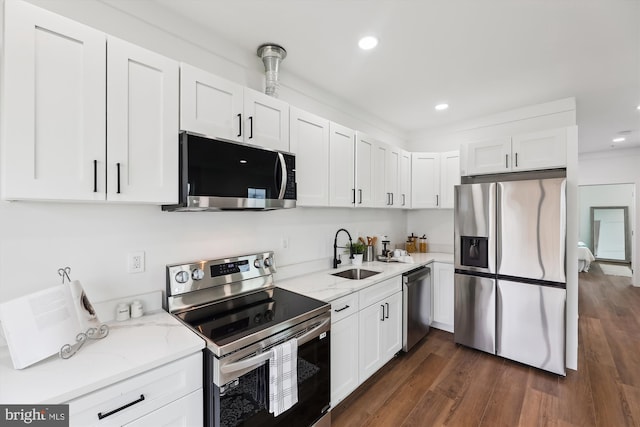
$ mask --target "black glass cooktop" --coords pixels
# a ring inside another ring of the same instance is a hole
[[[220,347],[245,337],[294,319],[307,313],[328,305],[328,303],[311,298],[280,288],[275,288],[213,304],[179,315],[184,321]]]

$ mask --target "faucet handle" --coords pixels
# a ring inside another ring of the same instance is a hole
[[[337,254],[337,259],[336,263],[339,264],[341,264],[342,260],[341,262],[341,255],[339,254]]]

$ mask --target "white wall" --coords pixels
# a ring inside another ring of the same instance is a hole
[[[579,156],[579,185],[635,183],[636,192],[640,187],[640,147],[631,149],[606,151],[600,152],[586,153]],[[640,233],[637,232],[640,221],[639,215],[640,211],[640,197],[635,194],[634,211],[630,213],[630,225],[635,230],[632,245],[633,260],[632,264],[634,272],[633,279],[634,286],[640,286],[640,255],[637,250],[640,246]]]
[[[329,268],[333,239],[337,228],[346,227],[354,236],[387,234],[393,241],[404,241],[406,213],[396,210],[304,209],[264,212],[165,213],[157,206],[12,202],[0,201],[0,302],[59,283],[57,268],[70,265],[73,278],[82,281],[90,297],[95,301],[119,298],[165,288],[165,264],[176,263],[274,249],[280,276],[299,274],[307,268]],[[231,43],[164,12],[162,8],[148,2],[128,2],[127,7],[145,16],[145,22],[113,7],[106,1],[34,0],[33,3],[175,59],[195,65],[254,89],[262,90],[264,72],[262,63],[254,52],[243,52]],[[391,143],[404,144],[404,136],[382,120],[357,111],[345,101],[322,92],[311,84],[286,73],[286,61],[283,65],[281,99],[312,112],[367,133]],[[146,272],[137,274],[126,274],[126,256],[129,251],[143,250],[146,254]],[[282,239],[288,239],[288,249],[282,247]]]

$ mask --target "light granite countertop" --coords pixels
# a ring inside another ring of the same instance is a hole
[[[63,403],[101,388],[195,353],[205,347],[204,341],[167,312],[160,311],[122,322],[108,322],[110,328],[108,336],[100,340],[89,341],[71,358],[64,360],[55,355],[22,370],[14,370],[7,347],[0,347],[0,404],[50,404]]]
[[[396,262],[363,262],[361,266],[346,265],[337,269],[324,270],[278,281],[276,286],[327,302],[332,301],[375,284],[432,262],[453,263],[453,255],[446,253],[415,253],[411,255],[412,263]],[[355,267],[380,272],[380,273],[365,279],[355,280],[333,276],[332,273],[341,272]]]

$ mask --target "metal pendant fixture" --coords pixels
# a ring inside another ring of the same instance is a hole
[[[278,74],[280,62],[286,58],[287,52],[282,46],[272,43],[266,43],[259,46],[257,50],[257,56],[261,58],[265,67],[266,78],[265,93],[275,98],[279,97],[277,92],[279,85],[278,78]]]

